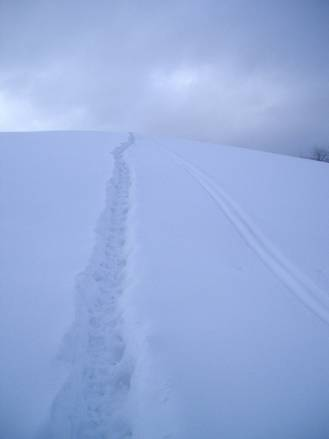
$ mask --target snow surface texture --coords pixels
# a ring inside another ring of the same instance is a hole
[[[157,139],[101,133],[42,133],[0,136],[2,214],[1,218],[2,264],[0,319],[1,323],[0,426],[1,438],[73,438],[198,439],[202,438],[249,439],[277,438],[302,439],[324,439],[329,437],[329,317],[329,235],[329,169],[328,164],[229,147],[173,140]],[[105,207],[98,222],[93,252],[86,269],[78,276],[74,289],[75,273],[85,265],[94,240],[92,230],[102,205],[102,195],[110,164],[112,173],[107,186]],[[62,361],[53,359],[59,350]]]
[[[293,265],[285,256],[278,251],[270,240],[266,237],[263,234],[243,210],[227,195],[223,189],[219,186],[206,174],[198,168],[187,161],[176,155],[178,161],[200,184],[225,214],[242,237],[268,267],[296,296],[303,303],[316,315],[329,325],[329,295],[316,286],[312,281],[301,273]]]
[[[77,312],[73,328],[66,338],[64,349],[67,355],[72,355],[72,368],[67,381],[57,397],[52,410],[50,424],[44,434],[44,438],[70,438],[74,439],[97,438],[101,439],[111,437],[115,439],[132,437],[131,426],[125,415],[125,406],[130,386],[133,364],[127,353],[122,328],[122,313],[118,302],[124,287],[124,269],[126,265],[126,253],[124,248],[126,241],[126,226],[129,209],[129,191],[131,183],[130,172],[124,158],[124,153],[134,142],[134,137],[130,133],[128,141],[123,143],[113,151],[114,164],[113,175],[108,184],[105,210],[101,216],[97,230],[97,240],[93,255],[87,268],[79,277],[77,288],[78,292]]]

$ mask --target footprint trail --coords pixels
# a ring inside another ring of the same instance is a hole
[[[133,361],[126,349],[123,327],[124,322],[120,307],[120,299],[125,287],[125,269],[127,262],[126,248],[127,220],[130,207],[130,197],[131,175],[129,167],[124,157],[125,153],[134,143],[134,136],[131,132],[127,140],[112,151],[114,162],[113,174],[107,185],[105,208],[98,222],[95,247],[87,267],[79,276],[77,283],[77,298],[75,322],[64,341],[63,356],[69,357],[71,364],[69,376],[54,402],[49,420],[42,437],[68,439],[123,439],[132,437],[131,425],[127,413],[127,403],[133,369]]]

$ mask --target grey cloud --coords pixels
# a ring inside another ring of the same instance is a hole
[[[34,119],[38,119],[37,128],[55,128],[132,129],[143,132],[165,134],[279,151],[298,152],[319,143],[329,143],[329,127],[325,117],[329,112],[329,25],[329,3],[325,0],[250,1],[239,0],[141,1],[123,0],[96,1],[0,0],[0,101],[13,108],[10,126],[20,130],[21,119],[17,116],[21,102],[33,109]],[[6,124],[0,121],[0,128],[6,129]],[[26,119],[24,129],[29,125]]]

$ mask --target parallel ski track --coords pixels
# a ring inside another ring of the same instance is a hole
[[[165,149],[205,191],[208,195],[216,204],[228,219],[246,243],[258,256],[261,260],[271,271],[295,296],[302,303],[315,315],[322,320],[325,324],[329,325],[329,297],[327,293],[323,291],[309,278],[298,269],[264,234],[255,223],[241,207],[227,194],[225,190],[216,183],[212,177],[190,162],[168,148],[161,146],[161,148]]]

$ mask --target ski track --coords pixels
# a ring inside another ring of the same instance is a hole
[[[119,300],[125,288],[125,268],[127,261],[125,244],[131,180],[130,170],[124,158],[125,151],[134,144],[134,135],[130,132],[128,140],[116,148],[112,153],[114,160],[113,174],[107,185],[105,209],[100,217],[96,231],[96,241],[93,253],[88,265],[77,281],[77,300],[75,321],[71,330],[65,337],[62,355],[70,358],[71,364],[69,376],[54,401],[49,421],[42,435],[43,438],[66,439],[124,439],[133,437],[128,412],[128,395],[134,367],[133,361],[126,349],[123,327],[124,322]]]
[[[229,220],[247,244],[258,256],[262,261],[271,271],[308,309],[325,323],[329,326],[329,299],[328,294],[320,289],[314,282],[300,271],[263,233],[254,222],[232,198],[207,174],[198,167],[170,150],[161,146],[163,148],[190,174],[192,178],[198,182]]]

